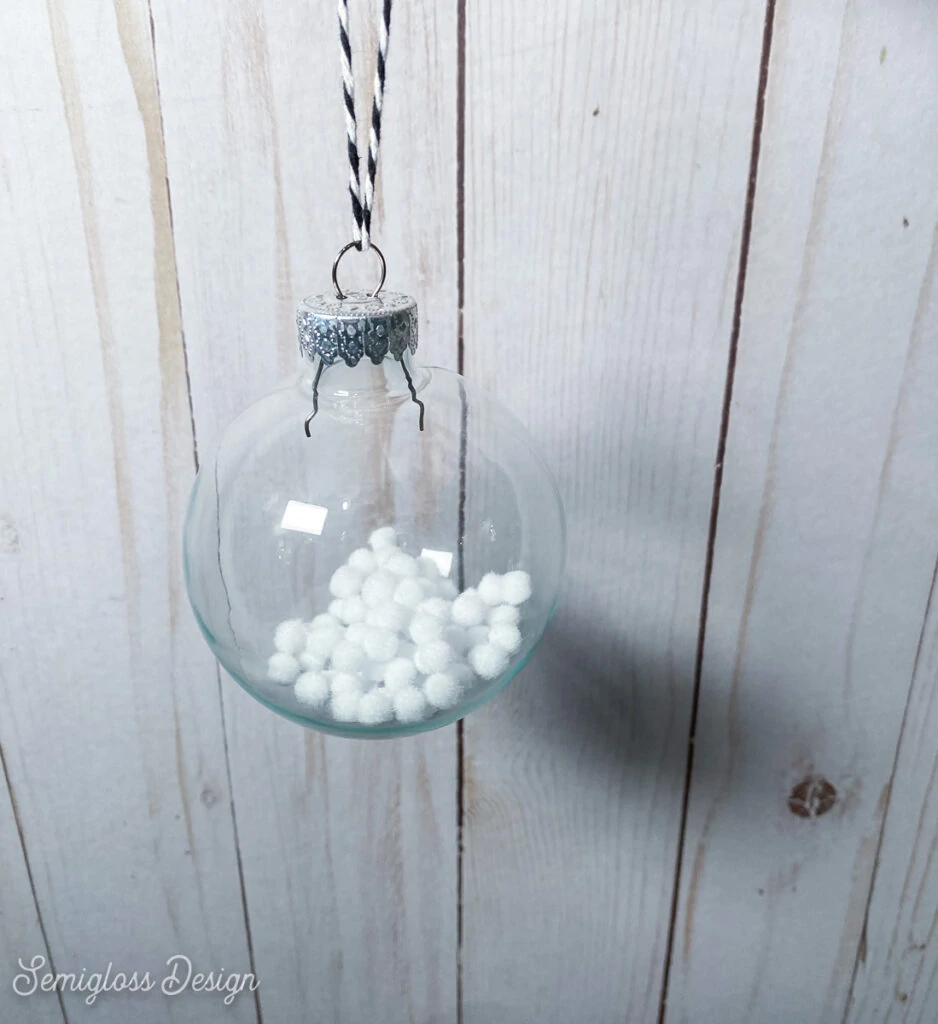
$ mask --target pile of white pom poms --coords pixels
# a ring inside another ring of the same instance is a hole
[[[281,622],[273,640],[277,651],[268,661],[268,676],[273,682],[293,686],[297,702],[316,708],[328,708],[335,721],[377,725],[389,722],[414,723],[457,705],[477,677],[489,681],[503,673],[522,644],[519,607],[531,596],[531,577],[522,570],[485,574],[477,586],[459,593],[453,582],[442,576],[433,558],[415,558],[399,548],[393,527],[382,527],[371,534],[368,547],[358,548],[332,576],[329,589],[334,598],[327,611],[308,623],[298,619]]]

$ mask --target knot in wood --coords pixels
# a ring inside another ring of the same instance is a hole
[[[809,775],[793,787],[787,801],[789,809],[793,815],[805,818],[815,818],[825,814],[832,809],[837,800],[837,790],[826,778],[816,775]]]

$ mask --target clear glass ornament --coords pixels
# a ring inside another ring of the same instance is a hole
[[[303,369],[297,378],[249,407],[224,433],[214,455],[203,463],[194,485],[183,537],[186,586],[199,625],[219,662],[248,692],[268,707],[305,726],[343,735],[373,737],[413,733],[451,723],[493,697],[518,673],[540,639],[556,606],[564,562],[564,519],[557,486],[528,432],[505,407],[455,372],[415,365],[416,305],[407,296],[384,294],[305,299],[298,313]]]

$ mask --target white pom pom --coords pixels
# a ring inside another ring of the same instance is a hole
[[[370,619],[366,620],[373,624],[398,633],[405,631],[411,619],[411,610],[398,603],[392,601],[373,610],[370,614]]]
[[[359,708],[362,698],[361,693],[348,691],[336,694],[332,698],[330,707],[334,720],[341,722],[353,722],[359,719]]]
[[[421,690],[413,686],[407,686],[393,693],[392,700],[395,714],[398,720],[403,723],[411,723],[420,721],[425,718],[429,710],[425,696]]]
[[[440,639],[418,646],[414,656],[414,663],[419,672],[427,675],[442,671],[450,664],[453,659],[452,649],[444,640]]]
[[[455,678],[465,691],[475,679],[475,673],[469,666],[462,662],[455,662],[447,668],[447,673]]]
[[[441,577],[439,567],[433,558],[427,556],[423,556],[417,559],[417,564],[420,575],[424,578],[433,581],[438,581]]]
[[[488,642],[490,627],[486,625],[478,625],[470,628],[466,631],[470,647],[477,646]]]
[[[347,566],[341,566],[332,575],[329,586],[331,594],[337,598],[346,598],[358,594],[362,585],[362,575],[354,569]]]
[[[484,679],[493,679],[500,675],[507,667],[509,662],[509,656],[504,650],[491,644],[481,644],[472,649],[469,656],[470,664],[477,674]]]
[[[452,618],[458,624],[469,627],[479,625],[484,619],[488,608],[474,589],[469,588],[455,599],[452,606]]]
[[[304,671],[317,671],[323,669],[328,658],[328,656],[323,655],[312,652],[307,648],[299,655],[298,660],[301,667]]]
[[[345,632],[345,639],[363,647],[365,637],[369,634],[369,628],[366,623],[354,623],[347,628]]]
[[[338,617],[330,613],[324,613],[315,616],[308,626],[308,630],[311,631],[322,628],[334,628],[341,624]],[[340,599],[336,599],[335,604],[341,604]]]
[[[491,607],[498,605],[502,602],[502,577],[497,574],[491,572],[484,575],[478,586],[478,592],[485,604]]]
[[[340,620],[340,614],[342,606],[342,599],[337,598],[332,600],[328,607],[328,614],[335,619],[337,624]]]
[[[381,662],[386,662],[393,658],[397,651],[399,644],[399,639],[396,633],[379,627],[368,627],[368,633],[364,640],[364,649],[369,658]]]
[[[379,570],[367,578],[362,587],[362,597],[366,605],[373,608],[389,603],[393,600],[397,583],[396,577],[384,571]]]
[[[364,689],[364,685],[358,676],[347,672],[336,672],[332,674],[331,683],[331,691],[334,696],[350,693],[353,693],[360,696]]]
[[[406,608],[416,608],[424,599],[424,592],[418,580],[410,578],[405,578],[398,583],[393,596],[395,601]]]
[[[392,693],[410,685],[416,677],[416,669],[413,661],[408,658],[397,657],[385,665],[384,680],[386,688]]]
[[[506,574],[502,579],[502,600],[511,605],[520,605],[529,599],[532,592],[531,579],[528,573],[521,570],[516,570]]]
[[[458,702],[462,694],[462,687],[455,677],[447,672],[439,672],[429,675],[424,684],[424,693],[430,704],[439,709],[448,709],[454,707]]]
[[[389,721],[393,716],[394,712],[390,697],[380,690],[374,689],[361,698],[358,708],[358,722],[370,725],[379,724]]]
[[[438,596],[433,596],[422,601],[417,608],[417,614],[429,614],[441,619],[445,622],[449,622],[451,614],[451,603]]]
[[[297,702],[315,707],[319,707],[325,704],[330,695],[330,684],[328,679],[321,673],[314,671],[307,671],[300,675],[295,684],[294,691]]]
[[[459,592],[454,581],[450,579],[442,579],[437,586],[437,594],[447,600],[452,601],[458,596]]]
[[[342,640],[333,650],[331,663],[334,668],[343,672],[353,672],[360,668],[364,660],[365,655],[361,646],[349,640]]]
[[[368,542],[370,547],[376,552],[385,547],[396,545],[396,532],[394,528],[390,526],[386,526],[377,529],[371,533]]]
[[[492,627],[489,633],[489,642],[509,653],[514,653],[519,649],[522,643],[522,637],[520,631],[516,625],[496,625]]]
[[[282,622],[276,628],[274,639],[274,645],[278,652],[293,655],[297,654],[306,647],[307,632],[306,627],[299,618]]]
[[[401,577],[417,577],[419,573],[417,562],[413,557],[403,552],[399,551],[386,561],[385,568],[390,572]]]
[[[488,615],[488,622],[492,625],[517,625],[520,620],[520,612],[518,608],[509,604],[504,604],[496,607],[491,610]]]
[[[292,684],[297,678],[300,672],[300,665],[297,659],[290,654],[279,652],[271,656],[268,661],[268,677],[273,681],[280,684]]]
[[[385,569],[390,561],[399,551],[395,545],[390,545],[380,549],[375,554],[377,569]]]
[[[325,659],[329,657],[336,646],[343,638],[343,630],[339,627],[328,627],[315,630],[309,633],[306,644],[305,652],[313,656]]]
[[[444,627],[444,621],[434,615],[415,615],[409,627],[409,636],[418,646],[441,638]]]
[[[450,645],[456,655],[461,655],[470,647],[470,642],[468,631],[462,627],[457,625],[450,625],[444,628],[442,638]]]
[[[364,621],[367,610],[367,607],[361,597],[357,595],[341,600],[340,617],[342,623],[349,624],[358,623]]]
[[[352,552],[347,561],[348,566],[356,570],[364,576],[371,574],[377,567],[377,562],[374,553],[367,548],[360,548]]]
[[[379,683],[383,682],[384,674],[388,663],[375,661],[366,664],[363,670],[364,677],[373,683]]]

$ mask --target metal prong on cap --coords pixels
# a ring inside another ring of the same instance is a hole
[[[304,423],[305,434],[308,438],[311,437],[310,426],[312,421],[316,416],[318,412],[318,392],[319,382],[322,375],[325,364],[324,360],[320,359],[319,365],[312,386],[313,410],[306,419]]]
[[[403,358],[401,364],[409,391],[413,402],[419,407],[419,429],[422,433],[424,429],[425,406],[423,401],[418,398],[411,375]]]

